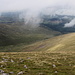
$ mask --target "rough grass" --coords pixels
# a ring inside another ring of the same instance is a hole
[[[75,75],[75,53],[67,53],[69,54],[65,53],[51,53],[37,52],[16,52],[12,53],[11,52],[7,53],[0,53],[0,69],[4,71],[6,73],[14,72],[13,73],[8,75],[16,75],[20,72],[22,71],[24,73],[20,75]],[[25,66],[27,67],[24,67]]]

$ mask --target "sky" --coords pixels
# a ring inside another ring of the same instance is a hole
[[[46,7],[50,7],[54,6],[57,7],[55,6],[61,7],[67,8],[65,7],[74,8],[75,8],[75,3],[74,5],[75,1],[75,0],[0,0],[0,12],[5,11],[11,11],[22,10],[29,9],[33,11],[37,11],[42,9]]]

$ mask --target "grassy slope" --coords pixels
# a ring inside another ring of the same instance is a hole
[[[23,72],[24,73],[19,75],[75,75],[75,59],[74,61],[75,57],[75,53],[66,54],[54,53],[44,53],[38,52],[40,53],[30,52],[26,53],[28,52],[23,53],[25,52],[21,53],[22,52],[15,53],[17,52],[13,53],[14,52],[10,53],[0,53],[0,70],[2,70],[6,73],[8,73],[12,72],[13,73],[8,75],[18,75],[19,72]],[[23,66],[25,65],[26,67]]]
[[[56,35],[60,34],[60,32],[55,31],[47,29],[48,28],[40,27],[32,29],[28,29],[23,25],[19,24],[21,23],[17,24],[19,23],[15,23],[13,24],[9,25],[11,24],[7,25],[9,24],[0,24],[0,46],[5,45],[14,45],[18,44],[23,43],[27,44],[35,42],[39,40],[45,39],[51,37],[55,36]]]
[[[41,41],[27,46],[24,46],[22,49],[22,51],[40,51],[53,52],[75,52],[75,33],[72,33],[68,34],[62,35],[55,37],[45,40]]]
[[[10,24],[12,25],[8,24],[10,25],[6,24],[0,24],[0,51],[20,51],[23,47],[24,46],[35,42],[38,41],[50,38],[51,37],[61,34],[61,33],[47,28],[45,27],[40,27],[40,26],[36,28],[27,29],[24,25],[20,25],[20,23],[18,24]],[[8,45],[4,47],[4,46],[1,45]]]
[[[71,33],[67,34],[58,36],[48,39],[43,40],[32,44],[27,45],[23,44],[25,43],[13,46],[14,45],[12,45],[4,47],[0,47],[0,51],[14,52],[18,51],[22,52],[26,52],[39,51],[52,52],[75,52],[75,33]]]

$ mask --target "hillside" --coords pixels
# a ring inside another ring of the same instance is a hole
[[[47,39],[54,36],[59,35],[62,33],[58,31],[56,31],[54,30],[45,26],[43,26],[39,24],[37,25],[35,22],[35,18],[29,18],[27,22],[25,18],[24,20],[24,16],[23,18],[20,18],[21,14],[21,12],[4,12],[6,13],[2,13],[0,17],[0,46],[1,46],[16,45],[24,43],[24,45],[27,45],[35,42],[38,41],[42,40]]]
[[[49,38],[60,34],[62,33],[55,31],[51,29],[49,29],[45,27],[39,27],[32,29],[27,29],[23,24],[19,22],[20,23],[16,22],[18,23],[12,23],[8,24],[4,23],[6,24],[0,24],[0,46],[5,46],[12,45],[16,45],[22,43],[28,44],[31,43],[41,40]]]
[[[65,24],[72,22],[70,21],[73,20],[75,17],[75,16],[59,15],[53,15],[55,16],[47,15],[42,13],[41,15],[39,14],[38,16],[40,17],[38,18],[34,16],[33,15],[28,17],[28,14],[26,18],[26,12],[23,16],[23,12],[19,12],[21,11],[17,12],[7,12],[1,13],[0,18],[0,46],[3,46],[16,45],[24,43],[24,45],[26,45],[39,41],[47,39],[52,37],[56,37],[55,36],[67,33],[75,32],[75,28],[74,26],[72,27],[65,27],[64,28]],[[41,21],[38,21],[39,20]]]
[[[74,52],[75,50],[75,33],[70,33],[68,34],[62,35],[48,39],[43,41],[39,42],[26,46],[22,48],[22,51],[28,51],[26,52],[31,51],[40,51],[53,52]]]
[[[3,47],[5,46],[1,46],[0,49],[1,53],[3,51],[5,51],[10,52],[8,51],[13,52],[17,52],[15,51],[24,52],[31,52],[35,51],[33,52],[38,51],[52,52],[58,52],[56,53],[61,52],[75,52],[75,33],[70,33],[68,34],[61,35],[48,39],[47,39],[33,43],[34,44],[25,45],[24,43],[16,45],[11,45]]]
[[[18,51],[22,52],[23,51],[27,52],[34,51],[44,51],[53,52],[68,50],[70,51],[71,48],[75,49],[74,48],[74,47],[73,39],[70,38],[74,38],[74,33],[72,34],[67,34],[70,33],[75,32],[75,26],[71,27],[65,27],[65,24],[70,23],[75,17],[75,16],[61,15],[56,15],[52,16],[48,15],[41,14],[43,15],[39,15],[42,20],[42,21],[39,22],[37,17],[31,16],[28,18],[22,15],[24,13],[18,12],[6,12],[8,13],[4,12],[6,13],[2,13],[0,17],[0,51],[3,52],[1,51],[6,52],[4,51],[10,52],[14,52]],[[65,42],[66,40],[66,44]],[[71,45],[72,43],[73,45]]]
[[[62,33],[68,33],[75,32],[75,25],[73,23],[73,26],[69,26],[69,25],[72,21],[73,19],[74,21],[75,16],[61,15],[49,16],[51,15],[43,15],[42,18],[43,18],[43,22],[40,24],[42,25],[52,29],[56,31],[58,31]],[[66,25],[67,25],[67,26],[66,27]]]

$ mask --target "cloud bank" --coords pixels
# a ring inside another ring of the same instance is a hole
[[[19,10],[30,9],[34,11],[37,11],[41,9],[46,7],[57,6],[64,7],[65,9],[65,6],[71,8],[75,8],[75,3],[74,5],[75,0],[0,0],[0,11],[14,11]]]
[[[75,17],[71,22],[67,23],[66,23],[64,27],[71,27],[75,26]]]

